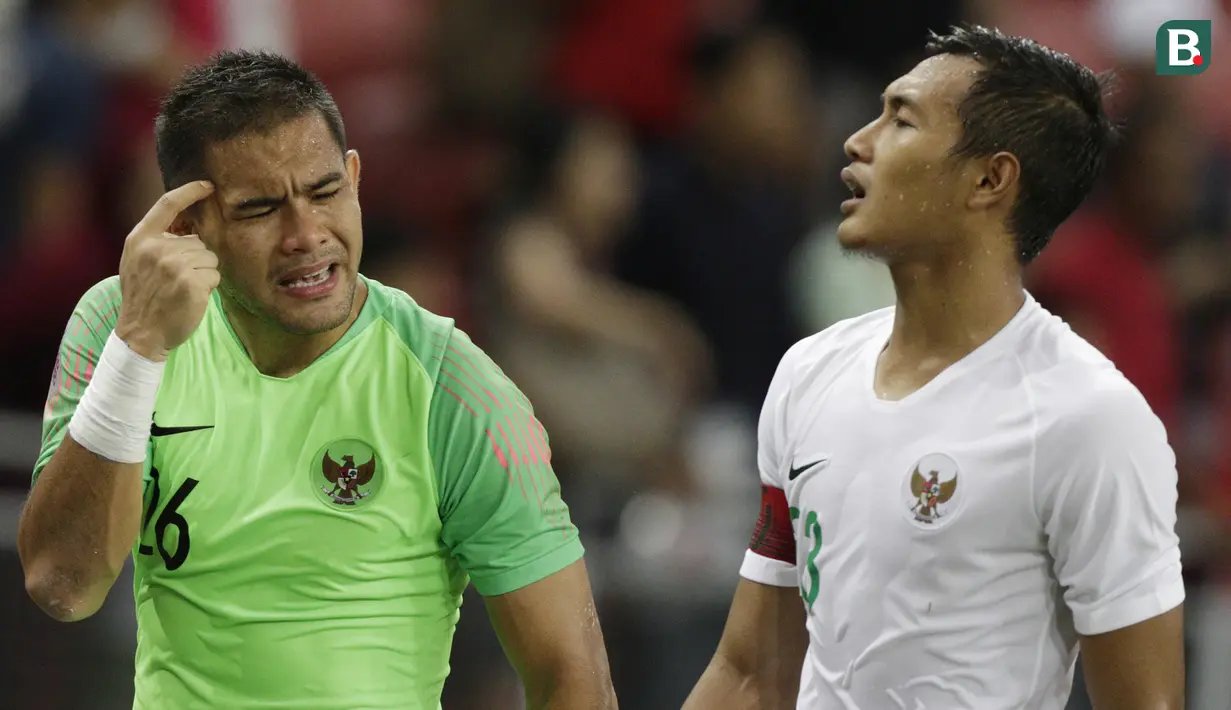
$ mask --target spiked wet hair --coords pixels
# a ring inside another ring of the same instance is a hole
[[[965,158],[989,156],[1001,151],[1013,153],[1021,164],[1020,193],[1009,220],[1021,264],[1030,263],[1049,242],[1056,229],[1078,208],[1091,192],[1106,163],[1108,152],[1116,137],[1116,128],[1106,113],[1103,98],[1110,84],[1110,75],[1097,75],[1070,57],[1025,38],[1004,35],[998,31],[976,26],[959,26],[943,35],[932,33],[926,46],[927,56],[947,54],[975,58],[983,67],[957,109],[963,132],[952,153]]]
[[[335,101],[319,78],[298,64],[282,56],[268,52],[228,51],[217,54],[204,64],[191,68],[179,83],[164,99],[155,123],[157,157],[165,188],[169,190],[194,180],[205,178],[205,154],[210,145],[250,132],[265,133],[285,122],[317,112],[323,117],[340,150],[344,151],[346,143],[343,120]]]

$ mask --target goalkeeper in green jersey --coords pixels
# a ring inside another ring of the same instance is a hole
[[[34,484],[20,524],[19,547],[29,593],[44,611],[63,622],[87,618],[99,608],[130,554],[134,560],[138,634],[134,707],[146,710],[226,709],[405,710],[438,709],[463,589],[472,581],[526,690],[528,707],[576,710],[616,707],[580,542],[551,466],[547,435],[521,391],[451,321],[419,308],[407,295],[361,276],[360,158],[346,147],[339,108],[317,78],[289,60],[267,53],[229,52],[191,70],[162,104],[155,128],[159,166],[168,191],[127,237],[118,274],[87,291],[71,316],[55,366]]]

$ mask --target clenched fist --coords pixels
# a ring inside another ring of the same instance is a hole
[[[170,351],[187,340],[201,322],[212,292],[219,284],[218,259],[196,235],[179,235],[168,232],[183,211],[213,193],[214,187],[208,182],[192,182],[165,193],[126,238],[119,269],[122,302],[115,332],[134,352],[156,362],[164,361]]]

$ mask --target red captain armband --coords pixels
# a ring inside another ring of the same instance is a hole
[[[753,533],[749,548],[754,553],[764,557],[792,564],[796,564],[796,547],[789,506],[783,490],[762,484],[760,514]]]

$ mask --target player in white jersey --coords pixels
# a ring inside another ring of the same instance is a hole
[[[894,279],[898,305],[833,326],[788,350],[771,385],[758,426],[762,510],[718,651],[685,705],[686,710],[797,708],[811,710],[1061,710],[1067,703],[1078,649],[1096,710],[1178,710],[1183,707],[1182,580],[1176,533],[1177,472],[1165,430],[1137,390],[1100,354],[1024,292],[1022,270],[1091,191],[1115,132],[1102,104],[1102,81],[1075,61],[1031,42],[975,27],[931,38],[926,59],[886,89],[882,114],[847,140],[844,178],[854,193],[837,234],[844,247],[885,261]]]

